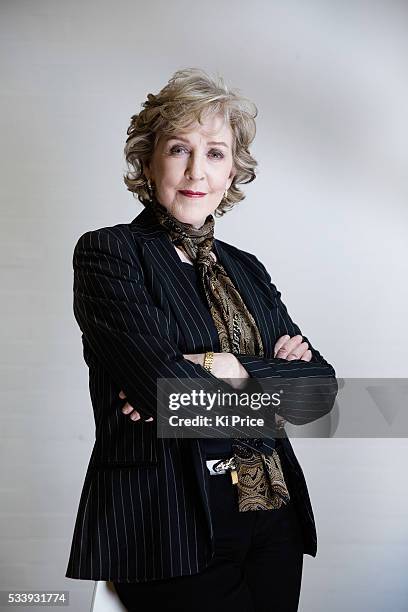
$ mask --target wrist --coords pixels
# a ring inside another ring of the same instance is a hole
[[[212,351],[208,351],[204,353],[203,364],[204,369],[212,373],[212,371],[214,360],[214,352]]]

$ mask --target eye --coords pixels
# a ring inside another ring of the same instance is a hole
[[[179,151],[183,151],[188,153],[187,149],[184,147],[180,145],[173,145],[175,146],[171,147],[170,152],[171,154],[175,154],[177,155]]]
[[[210,156],[211,154],[215,154],[215,159],[220,159],[224,158],[224,154],[219,150],[213,149],[209,152]]]
[[[171,155],[175,155],[177,156],[183,153],[189,153],[188,149],[181,145],[175,145],[171,147],[170,152]],[[208,155],[213,159],[223,159],[225,154],[221,151],[216,149],[213,149],[209,151]]]

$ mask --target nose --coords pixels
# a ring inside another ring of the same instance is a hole
[[[186,171],[191,180],[203,180],[204,176],[201,157],[198,153],[191,153],[187,166]]]

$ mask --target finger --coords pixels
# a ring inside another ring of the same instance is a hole
[[[300,348],[295,351],[298,355],[297,359],[302,359],[302,358],[307,351],[309,350],[309,346],[308,343],[304,342],[300,345]],[[302,348],[302,350],[299,349]]]
[[[308,343],[304,342],[301,343],[301,344],[294,349],[289,353],[288,354],[286,358],[287,360],[291,360],[300,359],[304,353],[308,350]]]
[[[301,360],[307,361],[311,361],[312,357],[312,353],[310,349],[308,350],[307,350],[301,358]]]
[[[122,412],[125,414],[129,414],[133,411],[133,407],[127,402],[126,403],[122,408]]]
[[[275,357],[280,348],[290,339],[290,336],[286,334],[286,335],[280,337],[275,344],[274,349],[274,357]]]
[[[287,358],[287,355],[293,352],[296,347],[302,342],[303,338],[301,335],[297,335],[289,339],[279,350],[276,356],[280,358]]]
[[[122,389],[119,393],[119,397],[122,399],[126,398],[126,396],[123,390]]]
[[[122,407],[122,412],[127,415],[130,415],[131,420],[139,420],[140,418],[140,413],[137,412],[139,411],[134,410],[132,406],[128,403],[127,402],[123,408]],[[151,418],[145,419],[145,421],[153,421],[153,417],[149,417]]]

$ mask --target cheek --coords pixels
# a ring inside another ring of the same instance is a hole
[[[220,176],[218,176],[213,179],[210,184],[211,188],[211,191],[216,192],[220,192],[225,190],[225,188],[227,180],[227,176],[223,174]]]
[[[171,177],[177,174],[177,164],[174,159],[169,159],[163,155],[156,159],[154,167],[154,173],[156,178],[156,182],[160,183],[167,184],[171,181]]]
[[[156,185],[160,196],[167,202],[172,202],[176,194],[176,189],[174,181],[169,180],[169,177],[162,176],[160,182]]]
[[[225,165],[215,168],[211,175],[210,183],[213,191],[224,191],[229,176],[230,170],[229,166],[227,167]]]

